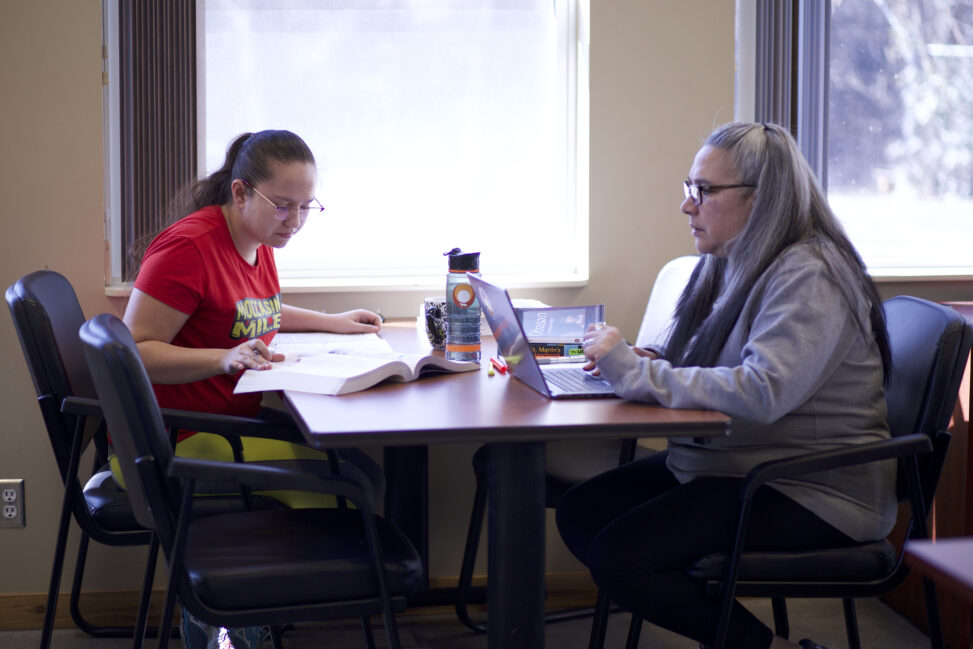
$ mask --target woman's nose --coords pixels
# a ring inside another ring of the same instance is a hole
[[[681,204],[680,209],[682,213],[687,214],[695,214],[698,210],[698,206],[694,202],[691,197],[686,197]]]

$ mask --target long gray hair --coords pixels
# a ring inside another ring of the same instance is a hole
[[[788,131],[775,124],[733,122],[720,127],[706,139],[705,144],[726,151],[741,183],[755,185],[755,200],[745,228],[728,244],[726,259],[702,255],[676,308],[676,320],[666,345],[666,355],[678,366],[713,366],[733,329],[752,288],[767,269],[787,248],[799,243],[809,243],[822,260],[853,311],[857,314],[858,295],[863,295],[870,305],[870,325],[881,354],[886,382],[890,376],[891,360],[887,331],[880,298],[862,260],[830,208],[821,187]]]

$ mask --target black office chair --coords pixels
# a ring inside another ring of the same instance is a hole
[[[81,530],[81,535],[70,598],[70,614],[77,627],[94,637],[124,637],[134,635],[133,627],[97,626],[88,621],[79,609],[89,539],[111,546],[150,545],[150,551],[135,628],[141,628],[145,622],[158,545],[148,531],[136,521],[127,494],[117,487],[106,465],[106,435],[94,389],[80,346],[78,330],[85,320],[75,292],[66,278],[54,271],[38,271],[22,278],[6,290],[5,296],[36,392],[41,412],[64,487],[64,491],[42,633],[41,649],[49,647],[72,513]],[[295,428],[252,419],[166,411],[171,426],[225,434],[239,454],[238,433],[298,440],[302,437]],[[251,496],[248,503],[238,496],[208,496],[195,503],[194,509],[199,515],[245,509],[282,507],[275,499],[264,496]],[[94,468],[82,487],[79,465],[82,453],[94,444]],[[139,646],[142,636],[138,633],[135,646]]]
[[[424,577],[418,554],[403,534],[375,514],[370,483],[352,474],[324,476],[258,463],[233,463],[175,458],[148,378],[128,328],[111,314],[101,314],[81,327],[82,345],[113,440],[138,522],[158,534],[169,569],[169,580],[160,627],[166,629],[171,622],[176,597],[195,616],[208,624],[228,627],[270,625],[275,649],[282,649],[278,626],[297,622],[359,616],[368,648],[374,646],[367,616],[382,612],[390,647],[400,647],[393,610],[405,607],[405,596],[416,592]],[[248,484],[253,489],[292,489],[334,494],[351,502],[355,508],[263,510],[195,517],[190,512],[197,481],[231,485]],[[160,649],[166,648],[168,634],[160,634]]]
[[[741,508],[737,534],[731,554],[707,555],[686,570],[692,577],[706,582],[708,592],[722,599],[721,617],[713,648],[723,649],[734,596],[772,598],[776,634],[788,638],[789,628],[784,598],[842,598],[848,642],[851,649],[861,649],[854,598],[882,596],[901,583],[909,572],[900,552],[888,540],[810,552],[747,552],[742,549],[753,494],[767,481],[896,457],[899,463],[898,498],[909,503],[909,523],[906,539],[928,537],[926,522],[950,440],[947,430],[973,340],[973,330],[963,317],[947,307],[913,297],[899,296],[884,302],[894,367],[886,393],[891,439],[864,445],[767,462],[750,471],[741,490]],[[935,590],[931,582],[923,580],[932,648],[942,649],[943,642]],[[637,647],[640,620],[633,617],[627,647]],[[592,647],[603,646],[593,638]]]

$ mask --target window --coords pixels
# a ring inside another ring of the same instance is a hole
[[[109,83],[105,86],[110,259],[110,283],[121,295],[132,270],[129,250],[163,224],[166,199],[194,176],[217,168],[227,145],[238,133],[266,128],[289,128],[306,138],[318,160],[318,195],[329,209],[277,256],[284,288],[438,286],[446,265],[441,253],[456,246],[481,252],[485,272],[511,285],[586,282],[588,272],[587,205],[587,0],[289,0],[174,0],[163,4],[150,0],[103,0]]]
[[[973,275],[973,255],[969,254],[973,230],[973,0],[832,0],[831,25],[830,110],[828,169],[829,199],[874,275]]]
[[[301,235],[275,254],[283,285],[439,285],[447,264],[441,254],[456,246],[480,252],[484,271],[516,283],[587,280],[587,174],[577,161],[586,159],[586,71],[577,0],[445,0],[433,3],[408,0],[295,0],[284,5],[272,0],[207,0],[198,4],[200,162],[207,173],[221,165],[227,144],[239,133],[266,128],[286,128],[302,135],[316,155],[318,170],[317,194],[327,211],[307,222]]]
[[[973,260],[966,245],[973,233],[973,63],[973,0],[793,0],[787,4],[769,0],[738,0],[738,45],[737,114],[740,119],[774,120],[791,126],[805,155],[824,180],[832,206],[875,277],[973,276]],[[761,103],[767,95],[775,101]]]

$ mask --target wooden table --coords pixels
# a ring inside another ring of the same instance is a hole
[[[940,595],[946,593],[958,599],[961,603],[959,607],[955,607],[952,614],[957,620],[958,625],[967,629],[966,642],[968,647],[968,632],[971,621],[970,611],[973,606],[973,537],[954,537],[935,541],[919,540],[906,542],[905,560],[915,572],[929,579],[935,584]]]
[[[937,587],[950,592],[964,600],[968,606],[973,606],[973,536],[933,540],[917,540],[907,542],[905,560],[915,570],[935,583]]]
[[[601,437],[619,438],[661,436],[707,437],[728,434],[729,418],[718,412],[669,409],[613,399],[549,400],[515,379],[504,375],[489,376],[484,365],[482,371],[425,377],[410,384],[387,383],[359,393],[335,397],[286,392],[284,397],[309,443],[322,449],[381,443],[394,452],[386,455],[386,471],[389,484],[386,515],[400,527],[416,526],[416,514],[408,508],[419,506],[424,517],[425,475],[424,444],[476,442],[487,445],[488,523],[488,600],[490,604],[488,643],[489,649],[544,649],[544,539],[545,441]],[[397,351],[420,350],[424,345],[412,323],[384,327],[383,334]],[[412,530],[421,537],[416,548],[425,553],[423,530]],[[491,340],[484,340],[484,355],[496,351]],[[395,448],[404,449],[404,457],[395,457]]]

